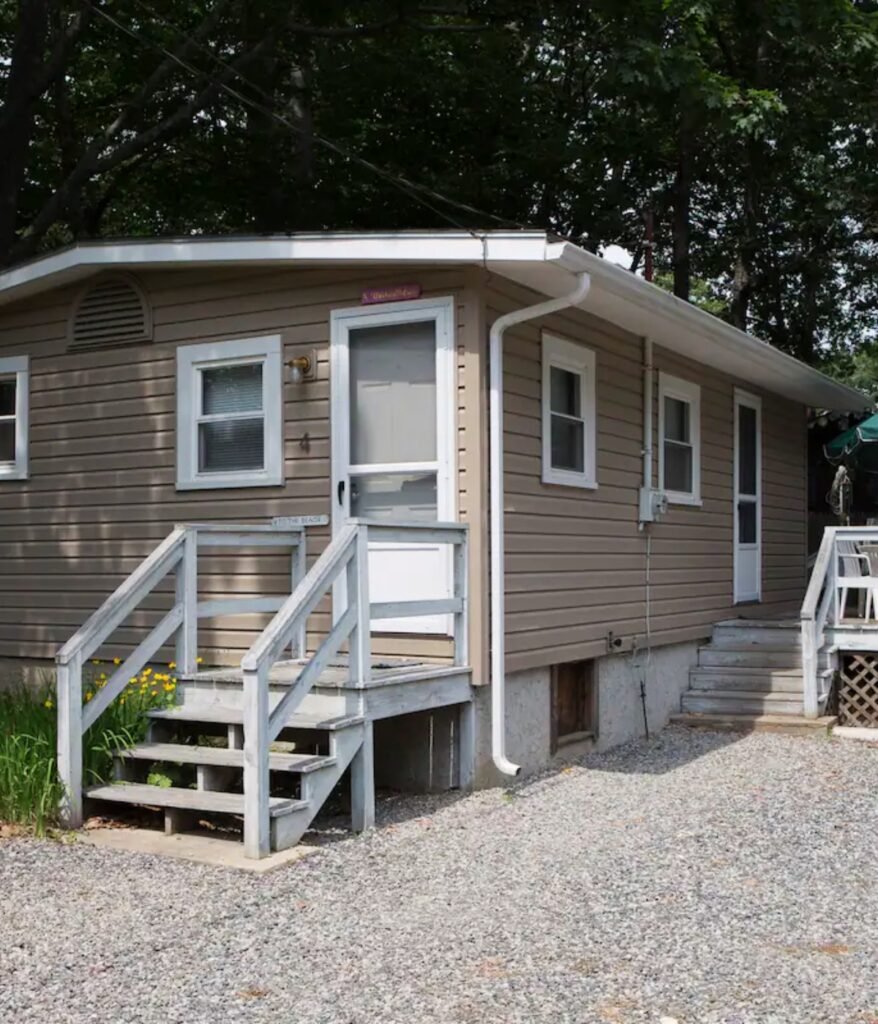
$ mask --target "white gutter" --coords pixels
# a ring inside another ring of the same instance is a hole
[[[508,313],[496,319],[490,329],[489,344],[490,388],[490,542],[492,747],[493,762],[502,773],[513,776],[519,774],[520,766],[513,763],[506,756],[505,706],[505,584],[503,410],[503,334],[508,327],[577,305],[587,296],[592,281],[588,273],[577,274],[577,285],[569,294]]]

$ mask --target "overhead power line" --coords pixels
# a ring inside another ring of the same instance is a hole
[[[531,227],[515,220],[503,218],[465,202],[454,199],[428,186],[418,183],[403,175],[391,172],[318,132],[308,132],[309,139],[336,155],[369,171],[460,230],[465,230],[476,237],[483,238],[475,230],[461,224],[433,203],[441,203],[453,208],[499,224],[524,229]],[[141,1],[137,0],[140,6],[149,12],[152,17],[162,22],[193,47],[203,52],[219,66],[232,73],[240,83],[266,99],[272,105],[275,101],[271,95],[205,44],[201,42]],[[202,78],[202,72],[173,51],[121,22],[107,11],[88,0],[89,8],[118,30],[143,45],[161,53],[191,75]],[[237,101],[264,114],[300,138],[307,134],[303,129],[273,107],[246,95],[227,83],[220,83],[219,88]]]

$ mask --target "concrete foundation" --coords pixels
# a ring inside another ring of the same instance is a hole
[[[597,734],[573,743],[563,743],[552,753],[551,671],[549,667],[510,674],[506,679],[507,696],[506,731],[508,756],[527,775],[553,764],[563,764],[593,750],[603,751],[646,734],[640,680],[644,682],[647,724],[651,735],[667,725],[671,716],[680,712],[682,693],[688,689],[689,670],[697,663],[698,641],[654,648],[647,671],[645,652],[632,659],[631,653],[609,655],[595,660],[595,677],[597,688]],[[480,787],[504,784],[510,780],[498,772],[492,762],[490,692],[488,686],[475,689],[475,786]]]
[[[689,688],[689,670],[697,664],[698,641],[653,648],[648,667],[645,652],[639,652],[635,659],[631,654],[611,655],[598,659],[596,666],[598,685],[598,734],[595,748],[602,751],[644,735],[646,731],[641,685],[644,680],[646,720],[650,734],[657,732],[668,724],[670,716],[680,712],[682,694]]]

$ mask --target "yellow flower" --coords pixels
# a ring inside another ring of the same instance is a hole
[[[44,702],[44,706],[48,709],[53,709],[54,705],[53,701],[49,698],[47,698]]]
[[[147,667],[143,669],[142,675],[147,676],[151,675],[153,671],[151,667]]]
[[[101,660],[96,658],[95,659],[91,659],[93,664],[97,665],[101,664]]]
[[[90,690],[86,692],[85,697],[86,702],[89,702],[92,698],[94,693]]]
[[[117,666],[122,664],[122,659],[118,657],[114,657],[113,660],[113,664]]]
[[[124,705],[126,703],[126,699],[125,696],[122,696],[119,701],[120,705]]]
[[[164,685],[165,692],[172,692],[175,688],[175,684],[166,682]]]
[[[172,670],[176,668],[176,662],[174,661],[170,661],[172,662],[169,662],[167,667]]]
[[[178,681],[177,678],[178,677],[172,677],[171,682],[176,685]]]
[[[158,695],[158,690],[156,689],[152,689],[150,693],[154,696]]]
[[[129,680],[129,685],[136,685],[138,681],[137,677],[131,677]]]
[[[196,657],[195,662],[196,660],[196,664],[202,664],[203,662],[203,658],[199,656],[200,657]]]
[[[103,672],[99,674],[98,678],[102,680],[106,680],[108,678],[106,673],[104,672]]]

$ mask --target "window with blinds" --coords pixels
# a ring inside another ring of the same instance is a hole
[[[282,364],[280,338],[264,338],[178,348],[178,391],[180,398],[178,410],[178,487],[207,487],[250,486],[283,482],[282,421]]]
[[[28,414],[29,392],[29,361],[27,356],[0,358],[0,481],[26,479],[28,475]]]

